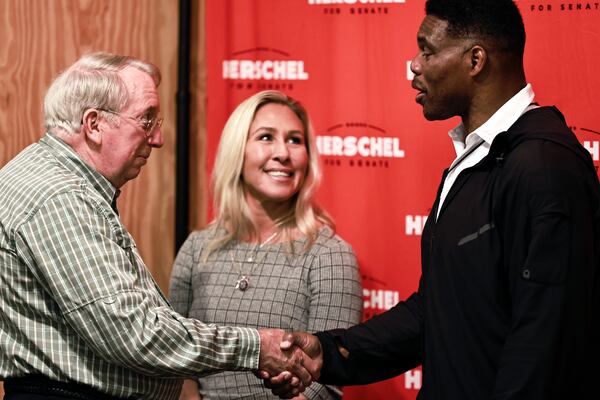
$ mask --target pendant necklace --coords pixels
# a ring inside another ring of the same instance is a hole
[[[243,292],[247,290],[249,286],[249,282],[250,274],[247,276],[242,274],[242,264],[241,264],[234,260],[233,253],[231,253],[231,260],[233,264],[237,264],[239,268],[238,280],[236,281],[235,288]],[[254,263],[258,252],[263,246],[269,243],[278,235],[279,231],[276,231],[263,242],[255,246],[254,250],[248,258],[243,262]],[[266,256],[266,251],[261,259],[261,264]]]

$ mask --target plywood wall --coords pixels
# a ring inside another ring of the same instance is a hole
[[[71,64],[83,54],[95,51],[105,51],[136,56],[154,63],[163,71],[163,81],[159,89],[165,121],[163,128],[165,146],[154,153],[139,178],[127,184],[119,201],[119,207],[124,221],[134,237],[147,264],[161,287],[166,288],[174,251],[173,233],[174,229],[175,145],[175,96],[177,81],[178,1],[162,0],[1,0],[0,5],[0,123],[0,166],[4,164],[25,146],[39,139],[44,132],[42,125],[42,101],[46,88],[57,73]]]
[[[55,76],[85,53],[103,51],[135,56],[156,64],[162,70],[163,80],[159,90],[165,120],[162,131],[165,138],[164,148],[155,151],[139,177],[125,186],[118,203],[122,219],[132,234],[148,267],[161,288],[166,292],[174,255],[176,131],[175,99],[177,88],[179,0],[0,0],[0,167],[30,143],[37,141],[43,134],[42,101],[46,88]],[[204,0],[194,0],[192,12],[192,68],[191,172],[190,227],[199,228],[205,224],[206,207],[203,150],[205,97],[204,39]],[[0,382],[0,397],[3,394]]]

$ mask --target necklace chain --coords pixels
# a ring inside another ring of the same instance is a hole
[[[259,249],[260,249],[265,245],[269,243],[276,237],[279,232],[280,231],[276,231],[271,235],[264,241],[256,246],[253,252],[252,256],[247,259],[248,262],[253,262],[256,255]]]
[[[250,272],[247,276],[242,274],[242,265],[234,259],[232,251],[231,255],[231,259],[232,263],[238,265],[239,271],[238,278],[235,285],[235,289],[237,289],[243,292],[248,289],[250,282]],[[272,235],[269,236],[266,240],[259,244],[255,246],[251,256],[244,260],[243,262],[254,263],[258,252],[262,247],[269,243],[278,235],[279,231],[275,231]],[[266,252],[262,256],[260,266],[266,257]]]

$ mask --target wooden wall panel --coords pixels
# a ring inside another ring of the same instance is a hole
[[[168,0],[1,0],[0,5],[0,36],[2,40],[0,51],[0,166],[4,164],[25,146],[39,139],[43,133],[42,114],[42,101],[46,88],[59,71],[63,70],[83,54],[95,51],[105,51],[136,56],[157,64],[163,73],[163,81],[159,89],[165,121],[163,128],[165,147],[154,151],[148,164],[137,179],[126,184],[118,204],[124,221],[134,237],[147,264],[161,287],[166,289],[174,252],[173,233],[174,229],[175,145],[175,97],[177,77],[178,1]]]
[[[139,177],[125,186],[118,204],[123,220],[135,239],[142,255],[160,287],[166,291],[174,254],[175,132],[175,97],[177,82],[178,16],[179,2],[174,0],[0,0],[0,7],[0,143],[0,167],[28,144],[36,141],[43,135],[42,102],[46,88],[58,72],[66,68],[83,54],[95,51],[105,51],[136,56],[156,64],[162,71],[163,81],[159,89],[165,121],[163,127],[165,146],[155,151]]]
[[[205,15],[205,0],[194,1],[192,5],[191,62],[190,87],[191,85],[190,146],[190,207],[189,214],[190,218],[189,225],[190,230],[202,229],[207,223],[207,206],[210,199],[208,194],[209,188],[209,179],[206,175],[206,139],[207,135],[206,126],[206,66],[205,47],[206,39],[204,19]]]

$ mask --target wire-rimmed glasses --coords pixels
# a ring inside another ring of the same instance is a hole
[[[132,121],[136,122],[137,125],[142,128],[144,132],[146,137],[150,137],[155,131],[157,129],[161,127],[164,119],[161,115],[157,115],[149,119],[145,117],[135,117],[117,112],[116,111],[100,108],[96,108],[100,111],[106,112],[120,117],[126,118]]]

